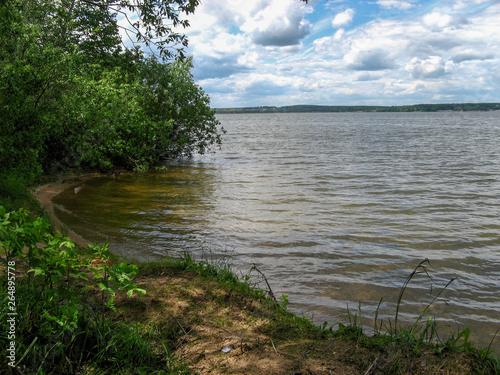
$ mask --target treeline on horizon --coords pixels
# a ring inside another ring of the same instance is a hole
[[[230,113],[299,113],[322,112],[426,112],[449,111],[481,111],[500,110],[500,103],[445,103],[443,104],[422,104],[398,106],[339,106],[311,105],[299,105],[278,107],[272,106],[247,107],[241,108],[217,108],[216,112],[221,114]]]

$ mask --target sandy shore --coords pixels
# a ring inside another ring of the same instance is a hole
[[[46,184],[38,187],[34,190],[33,195],[47,213],[53,225],[60,231],[70,238],[74,242],[81,246],[87,247],[89,242],[64,225],[55,214],[54,207],[52,200],[53,198],[67,189],[71,188],[75,189],[86,181],[90,179],[103,176],[102,174],[96,173],[88,173],[90,174],[76,175],[70,175],[62,177],[57,181]]]

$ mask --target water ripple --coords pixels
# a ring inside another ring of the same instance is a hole
[[[401,312],[402,321],[412,322],[433,293],[457,277],[432,312],[448,325],[456,321],[472,327],[476,340],[487,345],[500,321],[500,298],[498,291],[500,274],[500,112],[474,113],[384,113],[245,115],[224,115],[219,117],[227,132],[221,152],[170,164],[165,172],[90,181],[76,195],[71,190],[57,198],[60,215],[70,227],[86,228],[85,234],[97,240],[126,238],[113,247],[132,256],[159,257],[188,250],[199,254],[202,247],[233,250],[235,265],[246,273],[255,262],[266,275],[277,294],[289,294],[291,311],[312,313],[320,323],[325,320],[334,323],[344,315],[347,305],[356,309],[359,303],[372,316],[381,298],[386,302],[380,312],[380,317],[393,317],[396,300],[404,280],[418,263],[427,257],[431,263],[429,270],[432,280],[425,276],[415,279],[407,290]]]

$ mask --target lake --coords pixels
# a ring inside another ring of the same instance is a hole
[[[76,232],[97,243],[109,242],[112,250],[132,258],[153,259],[190,252],[216,259],[224,254],[230,256],[235,269],[246,275],[254,263],[264,273],[277,297],[288,294],[289,310],[312,317],[318,323],[346,322],[347,308],[354,314],[361,312],[370,326],[380,300],[379,318],[394,320],[396,302],[404,280],[421,261],[428,259],[427,273],[416,275],[406,290],[399,321],[413,323],[420,312],[449,281],[456,277],[429,310],[446,330],[456,332],[466,326],[471,327],[474,341],[486,347],[500,325],[500,111],[494,112],[233,114],[217,116],[227,131],[221,150],[213,154],[167,163],[163,171],[89,180],[76,190],[67,190],[54,199],[57,215]]]

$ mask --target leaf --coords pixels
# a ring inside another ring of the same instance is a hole
[[[34,276],[42,275],[46,275],[46,271],[39,267],[38,267],[31,269],[27,272],[33,272],[34,274]]]
[[[134,292],[136,292],[141,296],[146,294],[146,290],[140,288],[134,287],[136,288],[130,289],[127,291],[127,295],[128,297],[132,297]]]

